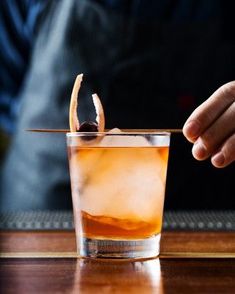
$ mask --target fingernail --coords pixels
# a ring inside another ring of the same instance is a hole
[[[193,155],[196,159],[201,160],[207,157],[207,150],[203,143],[199,142],[196,142],[193,147],[192,150]]]
[[[215,155],[212,159],[212,162],[217,166],[222,166],[225,162],[225,158],[222,152],[219,152],[219,153]]]
[[[183,130],[184,128],[184,133],[189,137],[193,138],[199,136],[200,132],[200,125],[195,121],[190,121],[184,126]]]

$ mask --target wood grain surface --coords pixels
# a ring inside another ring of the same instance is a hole
[[[187,254],[192,253],[193,258],[197,253],[205,257],[206,252],[210,258],[211,254],[215,254],[223,256],[223,254],[228,254],[235,255],[235,232],[185,232],[179,231],[177,232],[163,232],[161,240],[161,254],[162,256],[176,253],[177,255],[186,253]],[[72,231],[27,231],[28,232],[20,231],[2,231],[0,234],[0,254],[7,253],[11,253],[13,257],[15,253],[38,253],[49,252],[74,253],[75,255],[76,250],[75,233]]]
[[[134,262],[91,260],[74,258],[68,254],[75,254],[76,249],[74,232],[60,232],[0,232],[0,247],[1,253],[19,254],[38,253],[44,254],[60,252],[69,258],[56,258],[52,257],[36,258],[0,258],[0,293],[191,293],[234,293],[235,287],[235,259],[229,258],[204,258],[209,254],[235,254],[235,233],[185,232],[167,232],[162,234],[161,251],[162,258]],[[203,258],[178,258],[170,257],[164,258],[164,255],[178,253],[184,254],[188,252],[202,254]]]

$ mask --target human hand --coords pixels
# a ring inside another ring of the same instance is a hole
[[[221,87],[215,92],[203,103],[199,107],[194,110],[185,123],[183,129],[183,133],[188,140],[194,144],[192,150],[193,156],[198,160],[203,160],[211,157],[211,161],[214,166],[220,168],[227,166],[235,160],[235,81],[226,84]]]

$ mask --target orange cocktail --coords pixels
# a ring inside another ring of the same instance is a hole
[[[150,257],[158,255],[163,211],[166,178],[170,137],[170,133],[138,132],[122,132],[117,130],[113,132],[97,133],[67,133],[67,140],[72,190],[73,205],[78,248],[80,255],[96,257],[131,257],[135,258],[144,257]]]

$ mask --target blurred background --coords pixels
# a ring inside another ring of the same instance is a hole
[[[84,81],[79,97],[79,116],[81,120],[94,119],[94,112],[91,100],[91,93],[97,92],[103,103],[108,128],[181,128],[187,118],[196,107],[210,96],[219,86],[234,79],[235,65],[235,40],[233,26],[234,1],[210,0],[161,0],[63,0],[57,1],[47,0],[1,0],[0,5],[0,145],[1,151],[0,210],[4,212],[9,211],[46,210],[62,210],[71,209],[71,197],[65,139],[64,135],[39,134],[27,133],[23,130],[30,128],[68,128],[68,109],[72,87],[77,74],[84,73]],[[165,206],[165,210],[228,210],[234,208],[234,189],[233,182],[235,171],[234,164],[224,169],[217,169],[211,166],[210,161],[198,162],[191,155],[191,146],[182,135],[172,135]]]

